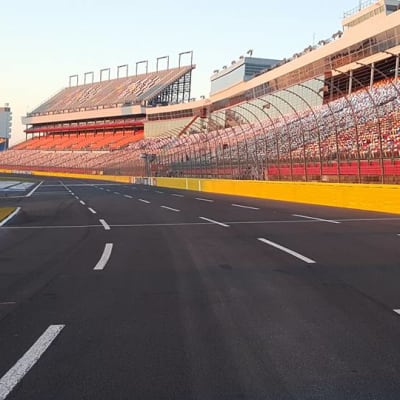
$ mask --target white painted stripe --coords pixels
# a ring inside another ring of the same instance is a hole
[[[154,191],[159,194],[164,194],[164,192],[162,191],[156,191],[158,190]]]
[[[133,197],[129,195],[125,195],[123,196],[129,199],[133,199]]]
[[[316,263],[315,261],[300,254],[296,252],[285,247],[270,241],[263,238],[258,238],[258,240],[264,243],[276,248],[293,256],[309,264],[313,264]]]
[[[106,189],[107,193],[108,192],[112,191],[110,189]]]
[[[109,225],[106,223],[104,219],[99,219],[99,221],[103,226],[105,230],[109,230],[111,229]]]
[[[177,194],[172,194],[172,196],[177,197],[183,198],[184,196],[185,195]]]
[[[73,196],[78,200],[79,200],[79,197],[77,196]]]
[[[81,200],[80,200],[80,204],[85,205],[87,204],[83,201]]]
[[[120,192],[114,192],[114,194],[119,195],[120,195]]]
[[[259,210],[259,208],[255,207],[247,206],[236,204],[232,204],[233,207],[243,208],[244,209]]]
[[[214,200],[202,198],[195,198],[195,200],[206,202],[208,202],[213,203],[214,201]]]
[[[3,305],[14,305],[17,303],[15,302],[0,302],[0,306]]]
[[[213,220],[205,217],[198,217],[201,219],[223,227],[229,227],[229,225]]]
[[[393,310],[396,314],[400,315],[400,309],[395,309]]]
[[[103,187],[99,187],[100,190],[104,190],[104,188]]]
[[[96,212],[93,208],[89,207],[88,206],[89,211],[93,214],[96,214]]]
[[[296,214],[293,214],[294,217],[296,217],[308,219],[316,221],[325,222],[335,224],[340,224],[340,222],[334,220],[330,220],[324,219],[308,216]]]
[[[138,199],[138,201],[148,204],[150,204],[150,201],[149,201],[142,199]]]
[[[180,212],[180,210],[178,209],[173,208],[165,206],[160,206],[161,208],[176,212]]]
[[[111,243],[107,243],[105,246],[103,253],[100,259],[94,268],[94,270],[103,270],[105,267],[110,258],[113,247],[113,244]]]
[[[0,400],[4,400],[14,388],[37,362],[65,326],[66,325],[50,325],[46,330],[32,346],[17,362],[0,380]]]
[[[44,181],[41,181],[40,183],[27,194],[26,197],[31,197],[34,192],[42,185]]]
[[[7,222],[11,220],[21,209],[21,207],[17,207],[15,211],[13,211],[10,215],[0,222],[0,227],[4,226]]]

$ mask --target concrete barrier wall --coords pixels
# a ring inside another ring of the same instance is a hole
[[[180,189],[199,190],[205,192],[243,196],[266,199],[330,206],[366,210],[400,214],[400,185],[331,184],[327,183],[283,182],[243,181],[210,179],[174,178],[156,178],[154,183],[158,186]]]

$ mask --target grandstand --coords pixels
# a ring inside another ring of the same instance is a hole
[[[191,102],[191,75],[194,65],[175,68],[127,77],[67,87],[25,116],[27,141],[0,155],[0,167],[141,175],[149,172],[155,175],[209,177],[243,179],[349,181],[362,182],[400,182],[400,78],[400,0],[377,0],[364,3],[344,16],[342,30],[292,56],[271,65],[266,71],[228,87],[215,88],[210,98]]]

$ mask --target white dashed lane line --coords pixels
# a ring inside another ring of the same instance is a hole
[[[325,222],[333,224],[340,224],[340,222],[333,220],[324,219],[308,216],[296,214],[293,214],[294,217],[297,217],[312,220],[316,221]]]
[[[105,246],[103,253],[100,259],[94,268],[94,270],[103,270],[105,267],[110,258],[113,247],[113,244],[111,243],[107,243]]]
[[[32,346],[0,380],[0,400],[4,400],[14,388],[24,377],[39,360],[44,353],[49,347],[65,326],[66,325],[50,325],[46,330]]]
[[[258,238],[259,241],[265,244],[269,245],[295,257],[309,264],[313,264],[317,262],[296,252],[278,244],[263,238]]]
[[[213,203],[214,201],[214,200],[202,198],[195,198],[195,200],[205,202]]]
[[[133,197],[129,195],[124,195],[124,197],[129,199],[133,199]]]
[[[89,207],[88,206],[88,210],[93,214],[96,214],[96,212],[93,208]]]
[[[172,196],[182,198],[184,197],[184,195],[178,194],[171,194]]]
[[[229,226],[229,225],[216,221],[215,220],[204,217],[198,217],[201,219],[208,222],[224,227],[228,228]]]
[[[114,192],[115,195],[120,195],[120,192]]]
[[[139,201],[146,204],[150,204],[150,201],[149,201],[142,199],[138,199],[138,201]]]
[[[154,191],[159,194],[164,194],[164,192],[162,191],[156,191],[158,190]]]
[[[103,226],[105,230],[109,230],[111,229],[109,225],[108,225],[104,219],[99,219],[99,221]]]
[[[178,209],[173,208],[166,206],[160,206],[161,208],[175,212],[180,212],[180,210]]]
[[[233,207],[241,208],[246,209],[255,210],[259,210],[259,208],[255,207],[242,205],[238,204],[232,204]]]
[[[82,205],[86,205],[86,203],[84,201],[80,200],[80,204]]]

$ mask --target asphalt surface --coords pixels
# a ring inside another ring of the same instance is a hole
[[[400,399],[400,316],[394,311],[400,309],[400,216],[353,210],[323,207],[114,183],[35,177],[41,185],[27,198],[28,191],[10,196],[0,196],[0,205],[21,207],[20,212],[0,230],[0,399],[199,399]],[[59,329],[39,352],[38,338],[49,337],[48,327]]]

